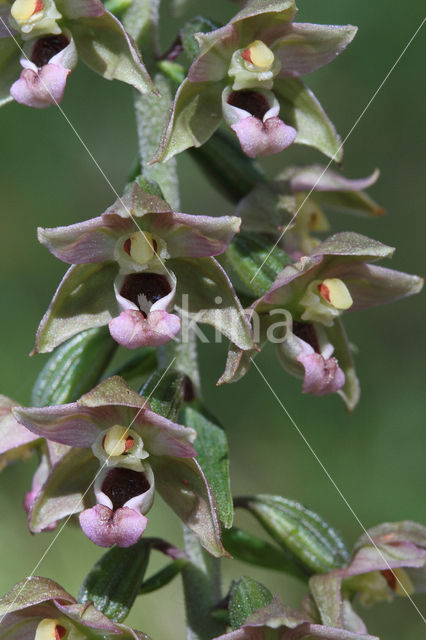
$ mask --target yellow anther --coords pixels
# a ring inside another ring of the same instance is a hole
[[[30,17],[36,13],[43,11],[44,5],[41,0],[15,0],[11,8],[11,15],[16,21],[21,23],[27,21]]]
[[[60,640],[65,637],[66,633],[66,629],[61,624],[59,620],[53,619],[45,618],[38,624],[35,635],[34,640]]]
[[[150,233],[139,231],[131,236],[126,242],[124,248],[125,250],[136,263],[143,265],[151,261],[155,254],[155,248],[154,241]]]
[[[337,278],[332,278],[328,279],[325,279],[322,283],[318,285],[318,289],[321,296],[335,308],[341,310],[349,309],[353,305],[353,300],[347,287],[343,281]]]
[[[260,40],[257,40],[252,43],[247,48],[242,54],[243,58],[257,67],[264,69],[269,70],[274,62],[275,58],[274,54],[268,46]]]
[[[122,426],[118,425],[115,425],[109,429],[105,436],[103,443],[103,447],[107,454],[112,457],[116,457],[121,455],[127,450],[126,443],[129,437],[129,430]]]
[[[398,595],[403,596],[412,596],[415,590],[412,582],[410,578],[405,570],[401,568],[396,568],[391,570],[392,571],[396,579],[394,588],[394,592]]]

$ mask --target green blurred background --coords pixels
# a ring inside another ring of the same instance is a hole
[[[421,314],[423,296],[347,317],[346,324],[352,342],[358,346],[357,366],[362,385],[362,402],[350,417],[338,397],[314,398],[300,395],[300,382],[287,376],[279,367],[272,349],[260,354],[258,365],[365,527],[384,521],[411,519],[426,523],[424,500],[425,478],[424,378],[423,371],[424,321]],[[51,226],[66,224],[98,215],[115,197],[59,110],[36,111],[11,103],[0,112],[1,157],[2,241],[0,277],[2,298],[0,391],[22,403],[28,402],[32,385],[45,358],[28,359],[35,329],[65,268],[36,242],[36,225]],[[389,211],[385,218],[375,221],[333,215],[336,230],[354,229],[398,248],[392,266],[421,274],[425,226],[424,125],[424,33],[419,34],[403,57],[345,144],[344,172],[351,177],[365,176],[379,166],[383,176],[370,193]],[[208,403],[226,427],[230,439],[233,493],[264,492],[279,494],[304,502],[341,530],[350,545],[361,535],[361,528],[255,369],[236,385],[218,388],[214,385],[224,366],[225,348],[213,344],[202,348],[204,391]],[[301,0],[298,21],[359,25],[359,33],[352,46],[332,64],[307,78],[344,138],[423,19],[424,0],[360,2],[356,0]],[[9,467],[1,476],[0,589],[2,593],[31,572],[53,578],[74,593],[100,552],[73,524],[67,527],[49,550],[54,534],[29,535],[24,512],[20,507],[24,492],[28,489],[35,460]],[[136,153],[131,91],[122,84],[105,82],[81,65],[70,78],[62,107],[117,190],[121,190]],[[158,640],[184,637],[182,593],[178,579],[163,591],[141,599],[128,621]],[[410,602],[399,598],[393,605],[382,604],[362,612],[371,632],[387,640],[423,638],[424,623]],[[231,214],[232,206],[214,193],[190,158],[185,154],[178,160],[182,187],[182,210],[190,213]],[[293,579],[224,560],[225,580],[245,573],[262,580],[292,605],[298,605],[304,588]],[[180,524],[158,499],[151,513],[148,535],[162,535],[180,543]],[[263,163],[273,173],[288,163],[324,160],[309,148],[298,147]],[[197,1],[194,9],[219,21],[228,19],[236,9],[232,2]],[[177,21],[170,27],[163,45],[168,46],[179,25]],[[256,528],[237,513],[237,523]],[[426,597],[414,598],[420,609],[425,607]]]

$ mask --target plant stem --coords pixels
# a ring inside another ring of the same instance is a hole
[[[212,556],[202,549],[194,533],[184,526],[184,534],[185,550],[190,561],[182,571],[182,575],[185,599],[187,622],[187,640],[209,640],[223,634],[226,630],[226,625],[211,616],[211,608],[221,600],[221,574],[220,561]]]

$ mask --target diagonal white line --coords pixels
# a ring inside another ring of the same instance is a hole
[[[40,76],[39,79],[44,88],[51,97],[53,102],[72,130],[75,135],[106,182],[116,197],[143,237],[147,244],[151,247],[149,242],[140,226],[138,222],[122,199],[106,174],[99,164],[95,157],[74,126],[60,105],[52,94],[48,87]],[[14,36],[11,30],[2,17],[0,17],[0,21],[7,30],[23,57],[25,57],[27,61],[31,62],[21,46]],[[157,257],[162,266],[170,277],[172,277],[165,264],[157,253]]]
[[[280,399],[252,357],[251,361],[265,383],[284,412],[323,471],[357,522],[364,533],[368,538],[382,559],[391,571],[393,571],[383,554],[374,541],[356,513],[322,462],[317,454]],[[411,597],[402,583],[394,572],[394,576],[400,587],[415,609],[424,623],[426,624],[426,619]]]
[[[298,214],[326,172],[365,114],[404,55],[425,23],[426,17],[425,17],[409,40],[396,60],[393,64],[376,90],[341,143],[337,150],[333,155],[313,186],[300,205],[263,261],[252,278],[250,282],[254,280],[268,259],[296,218]]]
[[[68,516],[62,524],[55,536],[43,553],[12,602],[9,606],[7,610],[0,619],[0,625],[5,617],[13,606],[16,601],[24,590],[30,580],[34,575],[38,568],[46,557],[59,537],[71,518],[77,513],[82,505],[83,507],[83,500],[94,484],[97,478],[107,464],[111,456],[109,455],[108,457],[100,467],[92,481],[83,494],[78,500],[75,505],[75,511]],[[169,364],[147,398],[145,399],[143,404],[136,413],[133,419],[127,428],[124,435],[126,435],[144,408],[162,380],[177,359],[174,357]]]

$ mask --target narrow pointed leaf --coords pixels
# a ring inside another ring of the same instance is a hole
[[[258,495],[245,498],[238,498],[235,502],[235,506],[240,506],[249,510],[277,543],[281,546],[307,571],[314,573],[323,573],[342,566],[348,562],[349,554],[343,541],[337,532],[317,514],[298,503],[279,496],[265,495]]]
[[[48,360],[37,378],[32,392],[31,401],[32,406],[42,407],[73,402],[97,384],[116,350],[117,345],[110,336],[108,329],[102,327],[81,332],[59,347]]]
[[[78,600],[82,603],[93,602],[98,610],[115,622],[122,622],[127,616],[140,590],[148,563],[150,554],[150,545],[143,540],[128,548],[114,547],[102,556],[93,567],[85,579],[79,593]]]
[[[201,402],[196,401],[191,405],[185,406],[181,413],[180,420],[185,426],[193,428],[198,434],[194,444],[197,454],[197,461],[200,465],[212,489],[216,502],[218,515],[224,527],[228,528],[232,526],[233,516],[233,506],[230,486],[228,452],[228,445],[226,435],[216,419],[209,414]]]
[[[259,609],[268,605],[273,599],[273,595],[264,585],[249,577],[245,576],[234,582],[231,588],[229,607],[230,622],[233,630],[238,629],[243,625],[249,616]]]

